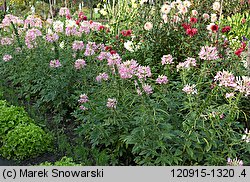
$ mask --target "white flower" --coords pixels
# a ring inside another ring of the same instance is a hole
[[[149,0],[141,0],[140,3],[141,5],[147,2]]]
[[[165,13],[164,15],[163,13],[162,18],[165,24],[166,23],[168,22],[168,17]]]
[[[61,49],[64,49],[65,44],[63,40],[59,45]]]
[[[106,11],[103,9],[102,9],[99,11],[101,15],[106,16],[108,14],[107,11]]]
[[[183,0],[183,5],[186,7],[190,7],[191,6],[191,2],[186,0],[184,2]]]
[[[198,14],[197,10],[192,10],[192,14],[193,16],[197,16]]]
[[[71,20],[66,20],[66,27],[71,27],[69,28],[76,27],[77,27],[77,25],[75,21]]]
[[[220,3],[216,1],[216,2],[213,3],[213,10],[218,11],[220,11]]]
[[[54,22],[53,23],[53,30],[56,32],[63,32],[64,23],[60,21],[56,21]]]
[[[169,14],[171,10],[171,6],[166,4],[165,4],[163,5],[162,5],[161,9],[161,13],[165,14]]]
[[[133,47],[133,42],[132,41],[128,41],[124,43],[124,46],[128,51],[133,52],[134,52]]]
[[[211,14],[211,22],[213,23],[217,21],[217,15],[215,14]]]
[[[150,22],[146,22],[144,26],[144,29],[149,31],[150,30],[153,28],[153,24]]]

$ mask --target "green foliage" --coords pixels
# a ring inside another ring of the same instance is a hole
[[[0,137],[1,141],[2,139],[7,133],[13,129],[19,124],[24,123],[22,124],[28,123],[32,123],[33,121],[28,115],[22,107],[11,106],[7,106],[7,103],[4,101],[0,101],[1,104],[0,105],[1,110],[0,111]]]
[[[38,126],[32,123],[28,124],[20,124],[17,126],[12,130],[8,132],[8,134],[4,137],[3,144],[0,150],[2,156],[8,159],[22,160],[28,158],[35,157],[39,155],[52,149],[51,144],[52,146],[52,136],[48,134],[46,134],[44,130]]]
[[[231,29],[226,35],[226,36],[231,44],[230,46],[236,49],[240,47],[241,47],[240,42],[243,41],[243,37],[247,38],[249,41],[250,37],[250,28],[249,30],[250,24],[250,14],[247,12],[243,13],[237,13],[231,16],[225,17],[225,18],[221,20],[221,26],[230,26],[231,28]]]
[[[45,162],[40,164],[39,166],[81,166],[80,164],[76,164],[73,160],[72,158],[64,156],[60,161],[57,161],[53,163],[49,162]]]

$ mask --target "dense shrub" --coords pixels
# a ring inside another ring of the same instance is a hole
[[[19,124],[4,137],[3,144],[0,150],[2,156],[8,159],[23,160],[23,159],[35,157],[41,154],[50,150],[51,150],[52,146],[52,137],[48,134],[46,134],[44,130],[38,126],[32,123],[28,124]]]
[[[64,157],[60,160],[53,163],[49,162],[45,162],[40,164],[40,166],[81,166],[80,164],[76,164],[73,160],[72,158],[68,157],[64,156],[66,157]]]
[[[0,109],[1,107],[0,114],[0,139],[2,140],[3,137],[11,130],[19,124],[21,123],[25,124],[26,123],[32,123],[33,121],[28,115],[22,107],[10,106],[9,107],[5,101],[0,101]]]

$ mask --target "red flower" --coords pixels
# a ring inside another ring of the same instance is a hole
[[[71,18],[70,14],[67,14],[66,17],[67,19],[71,19]]]
[[[101,24],[98,28],[99,31],[106,29],[104,28],[106,27],[102,25]]]
[[[83,12],[79,12],[78,17],[79,19],[83,19],[84,13]]]
[[[246,47],[246,43],[244,42],[241,43],[243,49],[247,48]]]
[[[226,26],[222,28],[221,32],[224,33],[228,32],[232,29],[231,28],[230,26]]]
[[[217,32],[219,28],[218,25],[215,24],[211,26],[211,30],[214,32]]]
[[[76,23],[79,27],[80,23],[80,20],[78,20],[80,19],[76,20]]]
[[[112,46],[106,46],[105,49],[107,51],[111,51],[112,50]]]
[[[198,20],[196,19],[198,18],[192,17],[190,19],[190,23],[197,23]]]
[[[198,31],[196,28],[189,28],[186,30],[186,34],[190,36],[191,37],[192,37],[199,32]]]
[[[184,23],[183,22],[182,27],[186,30],[188,29],[191,28],[191,25]]]
[[[126,36],[131,36],[132,32],[132,30],[130,28],[128,31],[127,29]]]
[[[94,22],[91,20],[88,22],[91,24]]]
[[[241,22],[242,24],[246,23],[246,19],[244,18],[242,18]]]
[[[114,50],[110,50],[110,52],[112,55],[118,53]]]
[[[240,47],[242,48],[237,49],[235,52],[235,53],[239,58],[241,54],[244,50],[244,48]]]
[[[127,33],[126,30],[122,30],[121,33],[123,36],[126,36]]]
[[[83,20],[86,21],[87,21],[87,16],[83,16]]]

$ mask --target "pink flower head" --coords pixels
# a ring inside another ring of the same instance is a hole
[[[46,35],[46,39],[47,41],[52,43],[57,41],[59,38],[58,34],[54,33],[50,34],[50,33]]]
[[[6,62],[10,61],[12,58],[12,56],[8,54],[6,54],[3,56],[3,60]]]
[[[146,22],[144,26],[144,29],[148,31],[152,29],[153,28],[153,24],[150,22]]]
[[[156,78],[156,83],[161,84],[167,84],[168,82],[168,80],[167,76],[163,75],[159,75],[157,79]]]
[[[235,76],[232,74],[226,71],[220,72],[222,71],[219,71],[214,78],[215,81],[219,81],[219,86],[231,87],[236,88],[237,85],[235,81]]]
[[[89,109],[82,105],[78,108],[80,108],[80,110],[85,111]]]
[[[70,15],[70,10],[66,7],[61,7],[59,11],[59,15],[61,16],[65,16]]]
[[[104,72],[105,73],[100,73],[96,78],[97,83],[98,82],[101,82],[102,80],[107,81],[109,78],[108,74]]]
[[[138,68],[136,70],[136,74],[135,75],[140,79],[146,79],[147,77],[151,77],[152,75],[151,70],[149,66],[138,66]]]
[[[107,107],[112,109],[116,109],[117,104],[117,100],[114,98],[112,99],[110,98],[109,97],[106,105]]]
[[[161,61],[162,65],[169,64],[173,64],[173,59],[172,55],[168,54],[169,55],[163,55],[163,58],[162,56]]]
[[[191,85],[188,84],[186,85],[185,86],[182,90],[183,91],[189,95],[192,94],[197,94],[197,89],[195,89],[196,85],[195,84]]]
[[[81,94],[80,97],[81,98],[77,101],[81,104],[85,103],[89,101],[88,96],[85,94]]]
[[[107,52],[100,52],[100,53],[97,57],[97,59],[101,61],[107,58]]]
[[[42,20],[41,19],[36,17],[32,15],[31,15],[29,16],[28,16],[24,22],[24,28],[34,27],[38,28],[42,28]]]
[[[81,59],[79,59],[75,61],[75,68],[78,70],[83,68],[87,65],[86,64],[85,60]]]
[[[1,39],[1,45],[9,45],[13,44],[13,39],[12,38],[4,37],[2,38]]]
[[[226,98],[230,98],[234,97],[234,93],[233,92],[231,93],[226,93],[226,97],[225,95]]]
[[[106,54],[106,56],[108,63],[109,66],[120,65],[122,59],[118,53],[113,54],[109,52],[109,53]]]
[[[148,84],[144,84],[143,86],[142,84],[142,87],[144,91],[147,95],[149,95],[153,93],[153,91],[152,87]]]
[[[50,67],[52,68],[56,68],[61,67],[61,64],[59,60],[51,60],[50,63]]]
[[[193,58],[188,57],[185,62],[182,62],[177,65],[177,71],[178,71],[183,68],[186,69],[184,68],[188,69],[192,67],[196,67],[196,60]]]
[[[119,65],[119,73],[121,78],[124,79],[132,78],[132,77],[136,72],[138,67],[138,63],[135,60],[131,59],[133,60],[129,60],[125,62],[123,62],[123,63]]]
[[[74,41],[72,45],[72,49],[75,51],[82,50],[84,49],[84,45],[83,41]]]
[[[209,46],[211,47],[207,46],[203,46],[201,49],[200,53],[199,54],[200,59],[205,60],[215,60],[219,58],[217,48],[215,47]]]
[[[233,159],[229,158],[227,160],[227,165],[230,166],[243,166],[243,161],[238,159],[237,160],[237,156],[236,158],[232,160]]]

